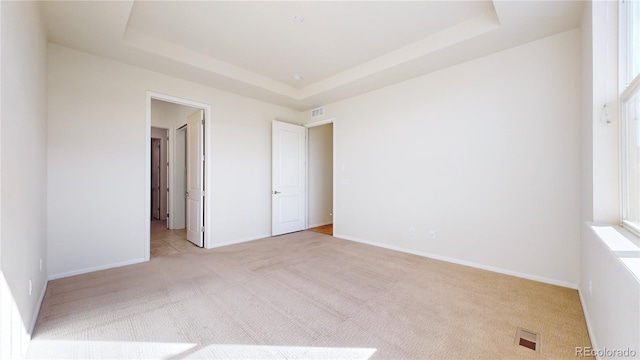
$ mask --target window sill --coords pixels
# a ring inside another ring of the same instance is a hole
[[[608,225],[604,224],[595,224],[588,224],[594,232],[603,242],[617,259],[633,274],[636,279],[640,282],[640,239],[629,231],[621,226]]]
[[[627,221],[623,221],[621,226],[635,237],[635,239],[640,239],[640,228],[636,225],[633,223]]]

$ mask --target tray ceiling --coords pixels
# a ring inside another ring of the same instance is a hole
[[[459,63],[577,27],[581,16],[582,3],[578,1],[476,1],[357,1],[352,2],[314,1],[277,2],[207,1],[136,1],[42,2],[41,7],[49,41],[62,45],[271,103],[302,110],[337,101]]]

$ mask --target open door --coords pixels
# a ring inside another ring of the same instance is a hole
[[[199,110],[187,118],[187,170],[186,217],[187,239],[199,247],[203,247],[204,243],[204,229],[203,224],[204,208],[204,183],[203,179],[204,169],[204,136],[204,110]]]
[[[300,126],[277,121],[273,121],[272,134],[272,236],[304,230],[306,226],[306,171],[305,167],[306,155],[306,129]]]

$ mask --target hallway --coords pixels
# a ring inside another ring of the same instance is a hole
[[[188,241],[186,237],[186,229],[174,230],[167,229],[166,221],[155,220],[151,220],[150,233],[150,254],[152,258],[160,256],[169,255],[187,252],[193,252],[201,249]]]
[[[325,225],[312,228],[308,229],[310,231],[324,234],[328,235],[333,236],[333,224],[327,224],[329,225]]]

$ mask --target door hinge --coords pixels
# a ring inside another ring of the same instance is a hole
[[[202,226],[200,231],[203,232],[204,232],[204,226]]]
[[[203,125],[205,125],[205,121],[203,118],[201,121],[202,126]]]
[[[166,217],[167,216],[168,219],[170,216],[171,215],[167,213]]]

